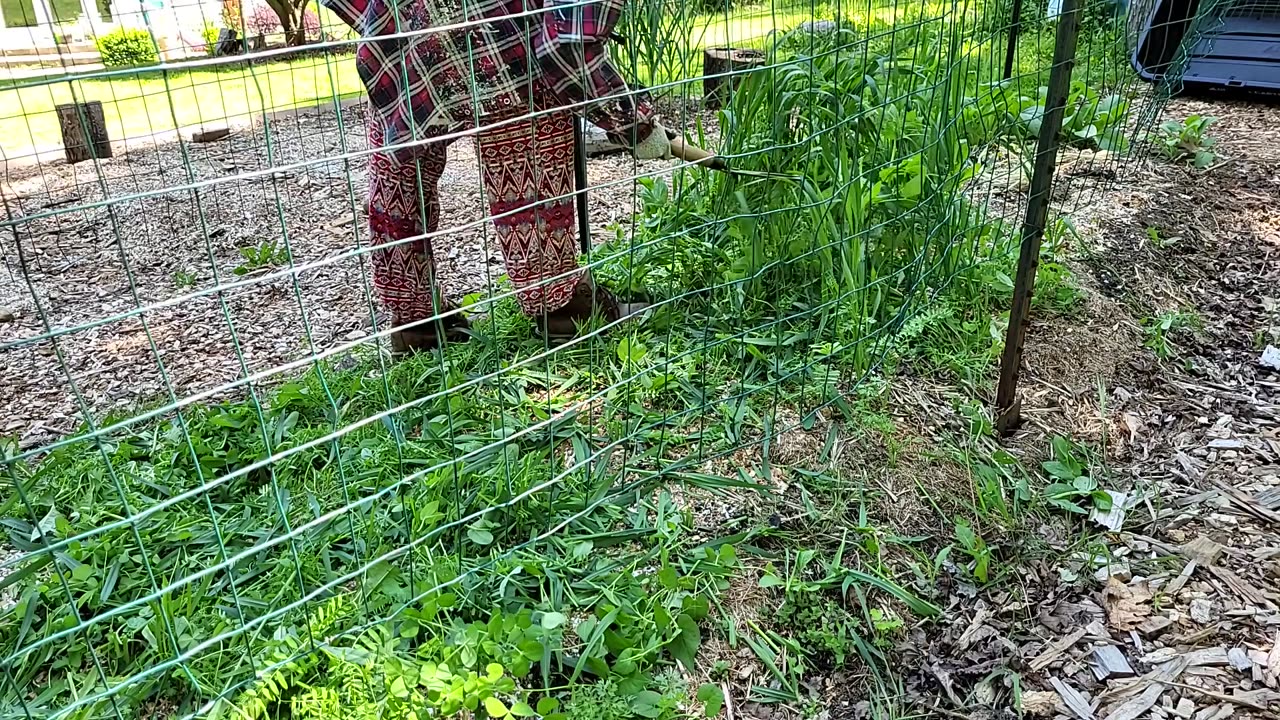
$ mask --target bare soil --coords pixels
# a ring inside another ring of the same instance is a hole
[[[1153,159],[1127,170],[1112,191],[1076,203],[1075,221],[1081,236],[1075,259],[1088,299],[1078,317],[1036,320],[1029,333],[1022,393],[1025,422],[1004,447],[1033,465],[1047,455],[1047,439],[1059,434],[1101,448],[1107,489],[1128,493],[1126,516],[1118,532],[1094,524],[1088,546],[1050,526],[1041,529],[1054,561],[1018,567],[1017,589],[953,594],[946,624],[919,627],[901,649],[909,706],[938,714],[966,718],[1011,717],[1012,676],[1017,675],[1025,711],[1040,717],[1119,720],[1139,718],[1280,718],[1280,372],[1259,362],[1263,349],[1280,336],[1280,107],[1178,99],[1166,109],[1166,119],[1198,114],[1220,117],[1210,133],[1220,139],[1218,164],[1207,173]],[[1198,327],[1169,332],[1170,356],[1162,360],[1145,343],[1160,314],[1175,311],[1199,319]],[[922,425],[954,424],[945,394],[915,407],[933,409]],[[1120,672],[1096,670],[1106,647],[1116,648],[1129,666]]]
[[[366,337],[375,317],[364,236],[368,154],[361,105],[287,112],[214,143],[138,142],[112,159],[69,166],[61,161],[8,170],[0,191],[15,228],[0,239],[0,319],[0,344],[58,333],[57,337],[6,349],[0,393],[0,434],[18,434],[23,448],[36,447],[75,430],[87,418],[204,393],[217,396],[230,384],[260,373],[254,387],[293,374],[314,355]],[[434,243],[443,294],[453,298],[492,290],[503,274],[500,250],[489,227],[473,144],[465,138],[453,144],[441,184],[443,237]],[[616,154],[589,163],[591,239],[598,244],[616,236],[616,228],[629,222],[635,203],[635,177],[674,167],[665,161],[641,162]],[[247,263],[241,250],[270,246],[289,249],[293,265],[255,269],[241,278],[234,271]]]

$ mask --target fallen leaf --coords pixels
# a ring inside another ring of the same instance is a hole
[[[1031,717],[1048,717],[1054,715],[1058,702],[1058,694],[1050,691],[1027,691],[1022,694],[1022,712]]]
[[[1126,585],[1113,576],[1108,581],[1102,592],[1102,599],[1108,622],[1113,629],[1125,632],[1135,629],[1152,613],[1149,604],[1152,596],[1143,584]]]
[[[1086,633],[1085,628],[1079,628],[1067,636],[1053,643],[1038,656],[1031,661],[1029,665],[1031,669],[1038,672],[1045,669],[1064,654],[1067,650],[1076,644]]]

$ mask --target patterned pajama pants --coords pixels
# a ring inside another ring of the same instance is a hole
[[[573,272],[577,265],[578,244],[575,233],[572,115],[565,111],[480,131],[476,140],[484,187],[509,278],[516,289],[518,303],[523,313],[533,316],[557,310],[568,302],[583,273]],[[435,142],[419,147],[416,160],[397,163],[384,153],[371,156],[368,212],[373,244],[372,260],[375,290],[396,325],[434,317],[435,269],[430,241],[419,236],[439,230],[440,208],[438,184],[446,164],[446,142]],[[370,122],[369,138],[372,148],[382,145],[381,130]],[[376,250],[384,244],[413,237],[413,241]]]

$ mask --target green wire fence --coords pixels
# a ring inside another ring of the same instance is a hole
[[[611,56],[630,81],[653,95],[664,123],[744,173],[728,176],[674,160],[634,161],[624,152],[588,162],[591,250],[581,259],[602,287],[653,304],[639,319],[591,325],[574,341],[552,345],[519,310],[492,237],[471,126],[457,130],[441,183],[441,227],[400,242],[433,244],[441,292],[472,322],[469,340],[394,361],[385,348],[395,328],[374,294],[365,195],[372,154],[354,52],[360,40],[325,9],[286,3],[287,24],[263,6],[230,2],[122,11],[77,26],[5,16],[37,48],[1,90],[5,271],[0,277],[4,474],[0,714],[10,718],[582,716],[608,685],[638,717],[671,717],[670,674],[706,677],[700,646],[761,525],[736,509],[744,496],[774,492],[779,438],[798,431],[822,438],[813,452],[828,458],[841,421],[906,367],[943,374],[984,394],[999,357],[1058,22],[1041,2],[1020,2],[1009,77],[1004,72],[1015,3],[996,0],[732,3],[632,0],[625,8]],[[1088,0],[1060,137],[1059,174],[1042,262],[1052,266],[1069,236],[1068,213],[1088,203],[1132,162],[1167,93],[1139,84],[1128,63],[1133,28],[1122,7]],[[904,583],[852,567],[845,582],[890,595],[920,618],[939,609]],[[1072,293],[1064,274],[1042,274],[1032,312],[1053,313]],[[69,165],[62,127],[106,130],[109,146],[73,148],[88,158]],[[797,700],[799,688],[774,680],[751,689],[756,702]],[[706,73],[707,50],[737,48],[746,60]],[[714,681],[687,695],[717,710]],[[95,52],[136,66],[79,64]],[[407,45],[438,30],[402,28]],[[744,642],[782,649],[777,640],[750,634]]]

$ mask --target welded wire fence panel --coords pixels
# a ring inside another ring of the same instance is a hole
[[[552,716],[579,701],[575,686],[607,679],[641,717],[660,717],[664,666],[694,667],[715,591],[735,572],[735,527],[692,512],[724,492],[771,488],[772,439],[795,428],[829,427],[903,362],[955,372],[929,349],[944,343],[988,369],[997,355],[1056,25],[1043,4],[1023,2],[1011,77],[1002,77],[1011,22],[1009,2],[626,3],[608,41],[573,19],[606,5],[343,4],[331,9],[228,2],[113,13],[73,28],[35,0],[35,20],[4,20],[47,54],[11,71],[0,108],[5,168],[4,274],[0,279],[6,545],[0,642],[5,717],[420,717],[468,712]],[[1160,106],[1129,70],[1130,25],[1119,6],[1089,2],[1063,136],[1064,208],[1081,204],[1121,167]],[[87,132],[90,100],[101,102],[113,154],[67,165],[58,106]],[[572,111],[588,114],[590,252],[578,257]],[[663,131],[715,153],[729,173],[670,158]],[[628,85],[600,105],[602,47]],[[1066,291],[1052,275],[1040,288],[1048,307]],[[92,53],[121,67],[74,66]]]

